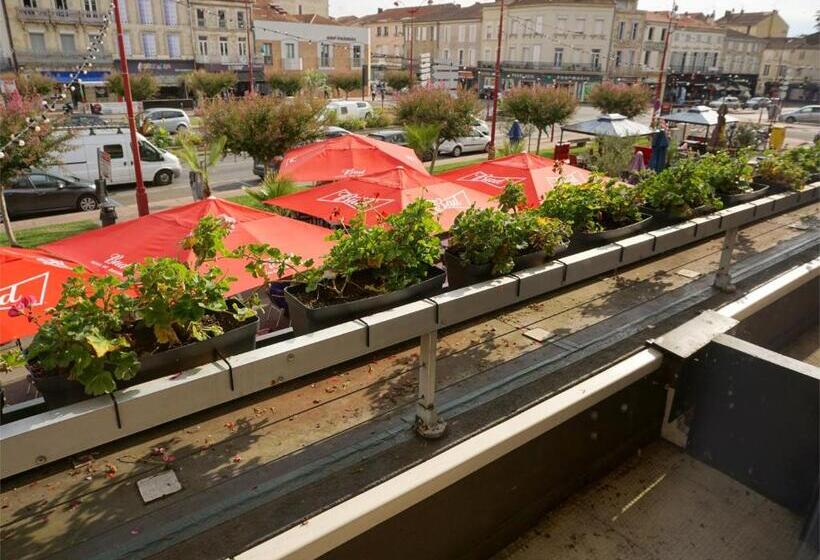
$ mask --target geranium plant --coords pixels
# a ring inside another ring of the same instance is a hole
[[[714,153],[706,154],[697,160],[697,170],[701,175],[704,181],[719,195],[731,195],[752,191],[753,166],[749,163],[750,151],[742,150],[735,155],[722,151]]]
[[[638,184],[638,190],[647,206],[656,211],[665,212],[673,217],[691,217],[697,207],[707,207],[713,209],[721,209],[724,205],[698,168],[698,161],[694,159],[684,158],[679,160],[672,166],[655,175],[649,177]]]
[[[788,152],[782,154],[770,155],[759,162],[755,171],[755,175],[756,179],[765,184],[796,191],[801,190],[807,181],[809,174],[796,160],[793,156],[787,156]]]
[[[591,233],[617,228],[635,223],[644,218],[638,208],[642,202],[641,194],[636,188],[616,180],[593,174],[588,180],[577,185],[560,178],[557,185],[545,195],[539,210],[542,215],[557,218],[571,225],[575,231]]]

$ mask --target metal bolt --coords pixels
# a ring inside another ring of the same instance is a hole
[[[290,363],[294,362],[295,358],[295,356],[293,353],[289,353],[287,356],[287,362]]]
[[[35,462],[38,464],[44,464],[48,461],[47,460],[46,456],[42,455],[41,455],[37,457],[36,456]]]

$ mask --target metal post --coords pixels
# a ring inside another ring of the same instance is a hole
[[[248,1],[246,0],[246,10],[247,14],[246,29],[248,48],[247,58],[248,60],[249,84],[249,91],[252,96],[255,90],[254,85],[253,54],[255,47],[255,30],[253,40],[251,37],[251,31],[253,24],[253,17],[252,10]]]
[[[491,132],[491,136],[488,148],[488,159],[495,159],[495,143],[497,119],[497,110],[499,90],[500,75],[501,53],[503,28],[504,6],[504,0],[500,0],[500,13],[498,31],[497,51],[495,71],[492,117]]]
[[[439,438],[444,434],[447,423],[440,419],[435,408],[436,372],[436,356],[437,332],[433,331],[420,336],[419,395],[417,403],[416,424],[416,432],[424,438],[433,439]]]
[[[668,49],[670,41],[670,36],[672,32],[673,22],[674,17],[677,10],[677,5],[673,3],[673,8],[669,18],[660,67],[658,82],[656,89],[656,101],[653,105],[652,117],[650,122],[652,126],[655,126],[657,112],[662,106],[665,87],[665,68]]]
[[[117,34],[117,40],[120,59],[121,72],[127,112],[131,143],[133,163],[135,171],[136,187],[136,199],[139,216],[149,215],[149,208],[147,194],[143,180],[137,135],[129,77],[127,59],[125,53],[122,24],[119,8],[120,0],[114,0],[114,12]]]
[[[735,287],[732,283],[730,270],[733,250],[736,242],[738,228],[730,228],[726,233],[724,238],[719,267],[715,277],[714,287],[724,292],[730,293],[735,291]]]

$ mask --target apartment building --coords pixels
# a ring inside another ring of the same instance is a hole
[[[481,29],[481,21],[482,4],[476,3],[468,7],[459,7],[446,14],[439,16],[439,38],[437,50],[434,57],[436,61],[453,65],[463,72],[465,77],[477,68],[478,60],[478,48],[479,42],[478,35]]]
[[[13,52],[11,46],[11,39],[10,39],[8,22],[6,14],[7,9],[5,2],[0,10],[0,72],[11,70],[14,68],[14,63]]]
[[[516,84],[553,83],[572,85],[580,93],[592,83],[602,80],[610,62],[610,40],[615,14],[615,4],[610,0],[584,0],[549,3],[539,0],[518,0],[505,9],[503,27],[503,44],[501,76],[506,88]],[[493,76],[500,15],[500,8],[496,3],[482,5],[482,21],[480,33],[479,85],[491,86]]]
[[[646,81],[650,83],[657,83],[658,77],[663,59],[663,53],[667,38],[667,33],[671,32],[672,28],[670,24],[671,21],[666,12],[646,12],[644,16],[644,31],[642,47],[642,65],[643,69],[646,74]],[[668,67],[669,63],[668,51],[665,66]]]
[[[367,27],[337,25],[332,19],[315,16],[302,16],[284,15],[255,21],[256,48],[265,72],[319,70],[325,73],[349,71],[361,71],[367,84],[370,59],[370,31]]]
[[[612,34],[612,57],[607,76],[616,80],[626,82],[641,81],[644,75],[643,47],[646,24],[646,12],[637,9],[637,0],[617,0]]]
[[[717,20],[717,24],[729,29],[752,36],[762,38],[787,37],[789,26],[776,10],[769,12],[745,12],[742,8],[739,12],[729,11],[725,11],[724,16]]]
[[[68,82],[76,67],[83,63],[83,57],[89,54],[88,49],[101,30],[108,25],[105,20],[109,4],[108,0],[4,0],[3,7],[8,20],[8,38],[19,68],[23,71],[40,72],[62,83]],[[106,43],[101,50],[95,52],[94,67],[81,76],[85,86],[101,86],[110,73],[113,60],[110,43]]]
[[[762,56],[767,41],[768,40],[727,28],[722,58],[723,62],[722,74],[728,81],[732,80],[737,86],[743,85],[746,92],[753,95],[757,88],[758,77]]]
[[[258,9],[266,7],[271,9],[275,12],[296,15],[317,15],[323,17],[329,17],[329,13],[328,0],[262,0],[261,2],[257,0],[255,3]]]
[[[780,97],[789,100],[812,102],[818,102],[818,86],[820,82],[820,32],[794,38],[781,37],[768,39],[762,53],[757,89],[758,94]]]

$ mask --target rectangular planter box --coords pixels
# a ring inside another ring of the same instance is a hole
[[[744,203],[718,212],[721,218],[721,230],[725,231],[729,229],[739,227],[752,221],[754,216],[755,206],[750,203]]]
[[[716,214],[710,214],[710,215],[694,218],[690,221],[695,223],[695,231],[692,237],[696,240],[700,240],[719,234],[721,231],[720,227],[721,217]]]
[[[656,253],[661,253],[681,247],[695,240],[694,234],[696,224],[690,220],[682,223],[670,226],[651,232],[656,239],[655,250]]]
[[[523,300],[538,296],[558,289],[562,286],[565,266],[561,261],[554,261],[544,265],[517,272],[511,275],[519,279],[519,298]]]
[[[439,326],[446,326],[458,323],[514,304],[518,302],[518,278],[511,276],[504,276],[492,280],[455,290],[454,290],[429,299],[438,305],[438,316]]]
[[[429,300],[422,300],[362,318],[361,320],[367,327],[367,346],[372,350],[384,348],[419,336],[437,329],[437,313],[435,303]]]
[[[564,284],[569,284],[590,278],[606,272],[611,271],[618,267],[620,263],[621,247],[615,243],[604,246],[559,259],[560,262],[566,265],[566,271]]]
[[[798,193],[794,192],[790,192],[786,193],[782,193],[771,196],[775,201],[775,212],[780,213],[792,209],[798,205]]]
[[[622,266],[629,265],[652,256],[655,254],[654,248],[655,242],[655,237],[649,233],[644,233],[618,241],[614,244],[622,248],[619,260]]]
[[[755,207],[754,216],[755,220],[766,218],[774,213],[775,201],[771,195],[748,203]]]

